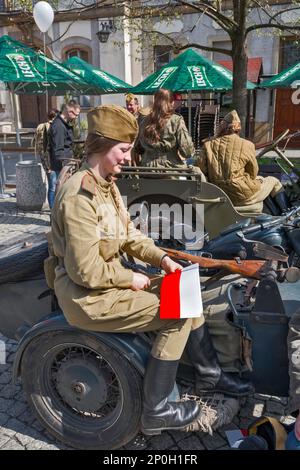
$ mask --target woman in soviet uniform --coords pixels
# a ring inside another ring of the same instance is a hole
[[[268,177],[264,178],[258,175],[258,167],[256,156],[255,147],[253,143],[239,136],[241,129],[241,122],[236,111],[234,109],[224,117],[220,124],[218,132],[212,139],[207,139],[204,143],[203,148],[196,163],[200,168],[206,177],[208,181],[217,185],[228,195],[235,206],[250,206],[257,205],[258,212],[261,212],[263,208],[263,201],[270,195],[282,211],[288,210],[288,204],[286,195],[279,180],[274,177]]]
[[[175,114],[175,97],[171,91],[164,89],[160,89],[154,96],[154,101],[152,110],[148,116],[146,116],[140,124],[140,131],[135,147],[137,152],[142,155],[140,166],[154,167],[159,168],[186,167],[185,160],[193,156],[195,151],[191,136],[189,134],[182,116]]]
[[[130,160],[131,149],[138,130],[136,119],[128,111],[118,106],[99,106],[88,113],[88,135],[86,143],[87,163],[62,186],[57,195],[52,215],[53,248],[58,260],[54,286],[58,301],[69,323],[83,329],[107,332],[142,332],[156,330],[157,335],[153,345],[144,380],[144,397],[142,419],[142,428],[145,433],[157,434],[166,429],[182,429],[196,418],[201,410],[194,401],[178,402],[168,402],[167,398],[174,386],[178,364],[188,339],[187,351],[195,365],[198,390],[218,389],[235,394],[245,394],[249,392],[249,385],[221,371],[207,331],[203,324],[203,317],[183,320],[160,320],[159,315],[159,296],[146,291],[150,284],[148,276],[123,268],[119,256],[124,252],[163,269],[167,274],[181,268],[154,245],[153,241],[134,228],[111,176],[121,173],[122,166]]]

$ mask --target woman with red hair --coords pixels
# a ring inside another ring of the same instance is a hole
[[[182,116],[175,114],[176,104],[176,97],[171,91],[164,89],[160,89],[154,96],[154,101],[152,111],[143,121],[140,126],[140,130],[136,145],[136,149],[142,156],[140,165],[144,166],[161,168],[176,167],[184,167],[186,159],[192,157],[195,151],[191,136],[189,134]]]

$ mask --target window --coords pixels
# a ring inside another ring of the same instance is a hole
[[[213,41],[212,46],[213,47],[229,50],[231,49],[231,42],[227,40],[223,40],[225,41]],[[230,59],[230,57],[229,55],[220,53],[221,52],[214,51],[212,57],[213,61],[226,60]]]
[[[300,45],[299,45],[297,40],[293,40],[292,38],[283,38],[281,42],[281,58],[280,63],[281,61],[281,67],[279,71],[282,71],[292,66],[300,61]]]
[[[96,0],[84,0],[83,2],[79,2],[76,0],[56,0],[56,2],[52,2],[57,6],[57,10],[69,10],[74,9],[79,7],[79,5],[85,7],[92,5],[96,3]],[[38,0],[36,0],[37,3]]]
[[[154,70],[155,72],[161,68],[162,67],[168,64],[171,60],[171,46],[163,46],[157,45],[159,46],[154,46]]]
[[[66,58],[68,59],[72,57],[78,57],[88,62],[89,60],[89,56],[88,51],[81,49],[71,49],[67,51],[66,52]]]
[[[72,49],[68,49],[65,53],[65,58],[66,60],[72,57],[78,57],[83,60],[87,62],[89,62],[89,51],[84,49],[78,48],[74,48]],[[89,108],[91,105],[90,100],[90,96],[86,95],[81,95],[79,96],[73,96],[73,98],[77,100],[81,107],[85,108]]]

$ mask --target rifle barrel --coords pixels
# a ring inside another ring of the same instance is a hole
[[[163,249],[169,256],[178,260],[187,260],[193,263],[198,263],[200,267],[207,268],[224,269],[232,273],[256,279],[261,279],[260,270],[265,266],[266,262],[259,260],[222,260],[202,257],[193,255],[176,250],[163,248]]]

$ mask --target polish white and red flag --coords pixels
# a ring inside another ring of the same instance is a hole
[[[203,309],[201,293],[199,270],[198,264],[193,264],[181,270],[178,270],[173,273],[165,275],[162,281],[160,293],[160,319],[170,319],[191,318],[200,317],[203,313]]]

